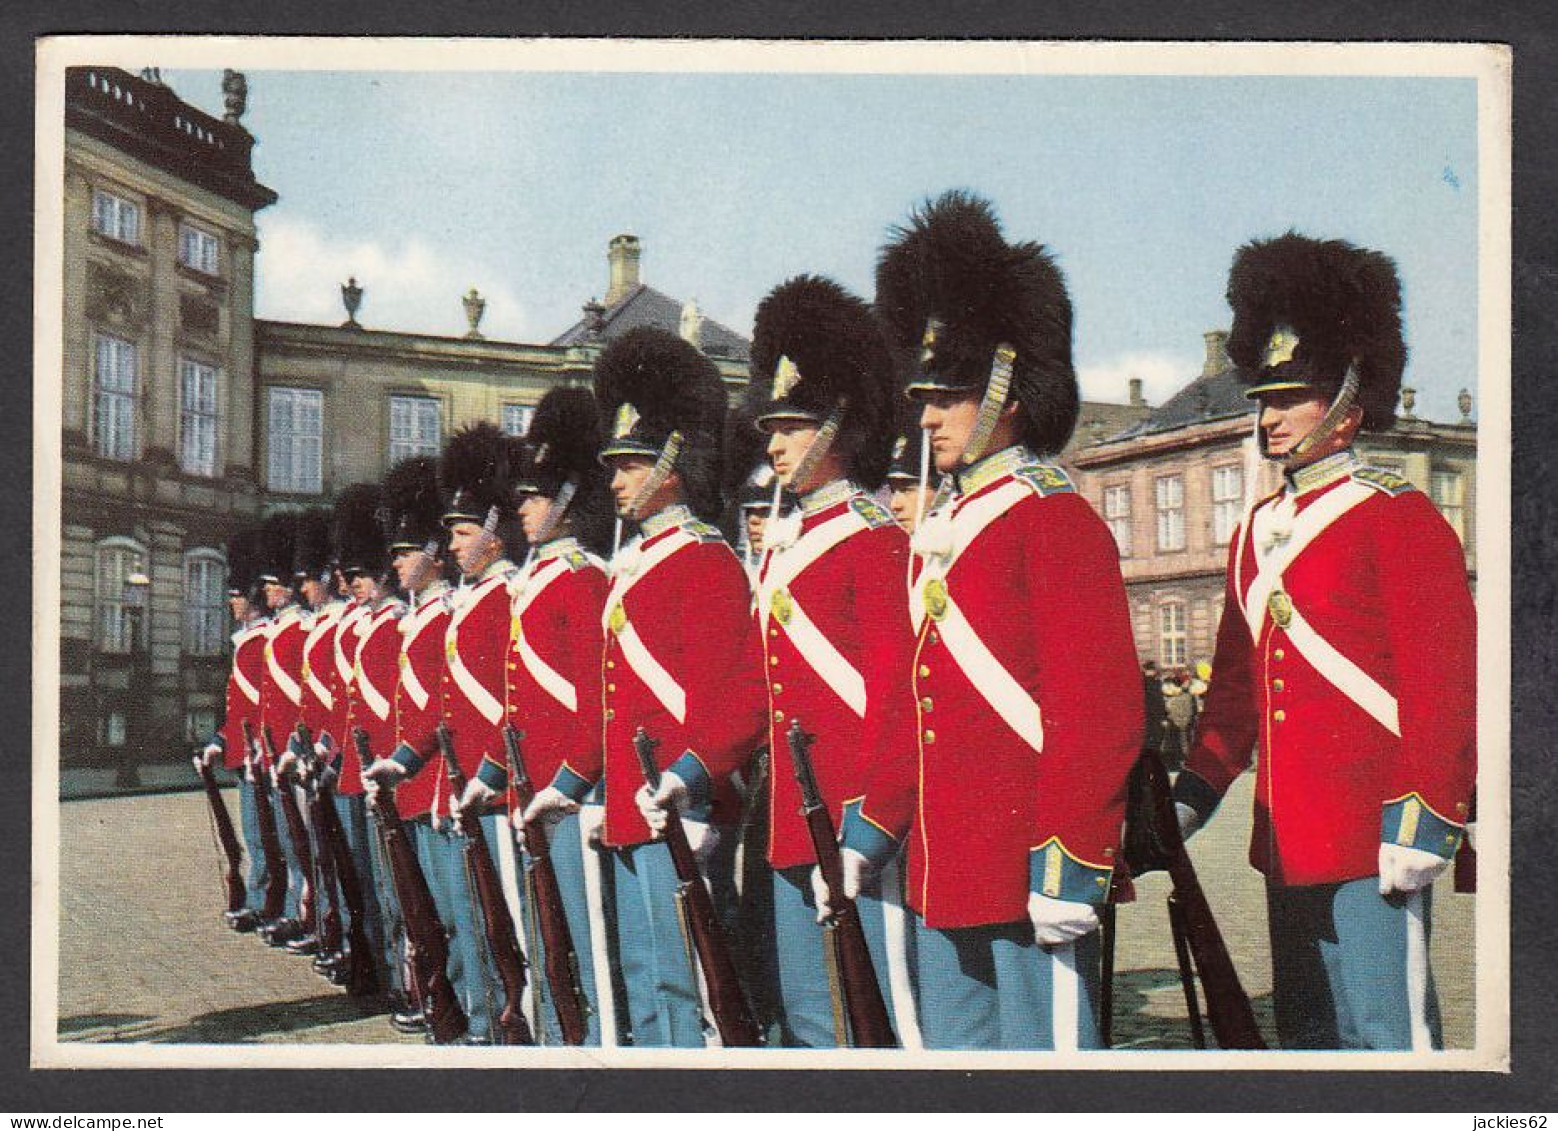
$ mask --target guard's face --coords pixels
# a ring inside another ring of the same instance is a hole
[[[308,578],[303,581],[300,586],[303,599],[311,608],[316,608],[323,604],[328,594],[326,585],[317,578]]]
[[[890,485],[889,509],[896,522],[907,532],[912,534],[915,528],[917,508],[921,517],[928,510],[933,492],[928,486],[922,491],[916,481],[895,480]]]
[[[769,515],[767,509],[750,509],[745,512],[745,531],[749,543],[754,550],[760,552],[763,548],[763,540]]]
[[[1267,454],[1274,458],[1286,457],[1297,444],[1320,424],[1329,409],[1329,399],[1304,389],[1278,390],[1260,397],[1260,425],[1263,430]]]
[[[280,609],[290,602],[293,594],[292,588],[273,582],[267,581],[264,585],[264,591],[268,610]]]
[[[411,591],[431,575],[436,559],[430,559],[421,549],[400,549],[395,552],[392,563],[400,588]]]
[[[250,602],[246,596],[238,594],[228,596],[228,604],[231,616],[234,622],[240,624],[244,623],[249,617],[251,608]]]
[[[919,426],[926,430],[931,446],[932,458],[938,471],[946,473],[956,469],[974,429],[982,396],[979,391],[955,392],[926,393],[921,397],[923,406]]]
[[[534,541],[545,528],[553,509],[553,500],[540,494],[526,494],[517,507],[522,529],[527,539]]]
[[[497,559],[502,547],[498,540],[487,533],[481,525],[473,522],[457,522],[450,527],[450,549],[462,574],[468,577],[476,575]]]
[[[630,504],[638,495],[653,471],[654,461],[645,456],[625,455],[611,458],[613,473],[610,485],[618,514],[628,518]]]
[[[350,586],[353,597],[362,602],[370,603],[378,597],[378,584],[372,575],[364,573],[354,573],[350,578]]]
[[[803,493],[811,484],[793,482],[794,474],[820,431],[819,424],[810,421],[792,420],[780,420],[766,426],[770,434],[767,452],[777,477],[785,485]]]

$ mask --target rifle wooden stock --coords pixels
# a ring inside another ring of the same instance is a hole
[[[1268,1047],[1256,1024],[1251,1003],[1240,982],[1181,837],[1167,772],[1156,753],[1144,753],[1141,759],[1155,837],[1166,856],[1166,866],[1173,885],[1173,896],[1183,923],[1183,933],[1205,992],[1208,1020],[1219,1045],[1225,1049],[1264,1049]]]
[[[240,912],[245,906],[246,896],[241,867],[241,850],[229,814],[220,794],[213,771],[202,755],[199,771],[225,862],[224,879],[228,913]]]
[[[459,830],[465,838],[465,860],[475,887],[487,943],[504,990],[505,1006],[496,1021],[504,1044],[530,1045],[536,1043],[521,1009],[526,981],[523,959],[499,875],[493,861],[478,814],[462,809],[458,821]],[[445,762],[453,798],[462,797],[468,781],[460,768],[451,736],[445,724],[439,723],[435,732],[438,745]]]
[[[347,940],[346,989],[353,996],[369,996],[379,988],[370,941],[366,931],[365,895],[345,831],[335,810],[332,781],[321,759],[314,761],[312,804],[322,853],[319,870],[330,899],[330,910],[319,918],[319,947],[324,952],[339,951],[342,945],[342,929],[338,903],[344,901],[349,921]],[[300,722],[295,733],[305,750],[313,750],[313,740],[305,724]]]
[[[412,966],[428,1029],[437,1044],[448,1044],[467,1032],[468,1023],[447,973],[448,947],[446,933],[416,854],[399,815],[392,786],[382,784],[371,803],[382,831],[392,885],[401,909]],[[373,762],[369,735],[360,727],[353,730],[353,740],[364,768]]]
[[[538,823],[526,828],[526,867],[532,898],[531,912],[535,916],[544,952],[544,971],[564,1041],[572,1045],[582,1045],[587,1037],[586,1000],[579,982],[576,951],[568,925],[560,887],[550,855],[550,846],[546,830]],[[521,747],[522,734],[511,724],[505,726],[504,733],[510,779],[519,812],[523,813],[533,799],[535,791],[524,762]]]
[[[678,814],[672,812],[663,834],[679,881],[678,896],[682,904],[686,924],[708,992],[709,1007],[723,1044],[730,1047],[755,1047],[761,1044],[761,1033],[746,1001],[723,927],[716,914]],[[658,788],[661,775],[653,753],[657,742],[640,726],[633,741],[645,779],[652,791]]]
[[[809,756],[809,747],[814,737],[805,734],[797,720],[793,720],[786,737],[802,796],[801,816],[805,819],[821,873],[830,893],[831,918],[826,927],[825,944],[833,948],[852,1047],[895,1048],[897,1043],[866,941],[856,902],[844,895],[842,865],[835,827],[816,781]]]
[[[277,793],[303,879],[303,885],[299,899],[299,918],[306,924],[315,920],[317,894],[313,880],[314,862],[307,829],[293,790],[297,778],[290,772],[277,772]],[[279,762],[273,738],[268,724],[262,724],[261,732],[266,754],[273,766]]]
[[[253,779],[257,823],[259,827],[262,853],[266,866],[267,880],[261,918],[267,921],[278,919],[284,914],[287,888],[287,871],[270,794],[270,784],[265,766],[259,765],[255,750],[255,740],[250,722],[246,719],[240,722],[246,745],[246,766]]]

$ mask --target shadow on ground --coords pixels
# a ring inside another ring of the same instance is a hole
[[[130,1041],[158,1043],[247,1043],[271,1039],[277,1035],[364,1019],[385,1013],[384,1005],[376,1001],[362,1001],[344,995],[332,994],[303,999],[220,1010],[202,1014],[181,1025],[159,1028],[147,1023],[154,1019],[143,1015],[91,1014],[62,1019],[59,1028],[60,1039],[101,1042]]]
[[[1178,970],[1173,968],[1151,968],[1116,972],[1114,986],[1113,1049],[1193,1049],[1184,993]],[[1262,994],[1251,999],[1257,1023],[1269,1042],[1274,1042],[1275,1027],[1270,994]],[[1204,1020],[1206,1011],[1205,998],[1200,996],[1205,1038],[1209,1047],[1217,1047],[1208,1022]],[[1201,994],[1199,982],[1196,991]]]

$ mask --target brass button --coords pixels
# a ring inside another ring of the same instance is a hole
[[[614,669],[616,665],[615,664],[614,660],[610,660],[608,659],[605,666],[609,669]]]
[[[776,682],[772,686],[772,692],[777,695],[783,691],[783,684]]]
[[[1280,661],[1285,658],[1285,650],[1278,648],[1273,653],[1275,660]]]
[[[920,664],[920,679],[930,679],[930,669],[923,664]]]
[[[770,666],[777,667],[779,663],[779,659],[777,655],[770,655],[769,660]]]
[[[1107,847],[1102,851],[1106,858],[1114,857],[1115,851],[1112,847]]]
[[[1456,808],[1459,813],[1464,814],[1468,812],[1468,808],[1467,804],[1463,802],[1464,803],[1457,803]]]
[[[925,730],[922,736],[924,744],[929,745],[935,743],[935,732],[932,730]]]
[[[1095,881],[1098,886],[1103,887],[1107,885],[1108,881],[1108,877],[1096,877]]]
[[[769,634],[771,638],[776,638],[779,634],[777,628],[770,628]]]
[[[1285,681],[1279,678],[1274,680],[1272,686],[1274,692],[1282,692],[1285,688]]]
[[[1284,710],[1279,709],[1274,712],[1273,717],[1274,721],[1280,723],[1285,721],[1286,716]]]
[[[783,711],[777,709],[773,712],[774,722],[783,722],[785,717]]]
[[[507,668],[511,671],[516,670],[517,664],[512,661],[508,663]]]
[[[606,689],[608,693],[615,693],[616,688],[614,683],[607,683]]]
[[[608,709],[605,712],[605,718],[607,722],[614,720],[615,714],[614,709]]]
[[[928,696],[921,698],[920,705],[923,712],[930,712],[933,708],[933,701],[931,697]]]

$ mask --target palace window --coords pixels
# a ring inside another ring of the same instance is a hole
[[[217,404],[218,370],[214,367],[182,357],[179,362],[180,380],[180,467],[190,475],[213,476],[217,473],[216,460],[218,415]]]
[[[225,566],[221,555],[213,549],[198,547],[185,555],[185,652],[194,656],[213,656],[221,654],[226,623],[225,594]]]
[[[96,636],[98,650],[107,653],[124,655],[144,646],[146,636],[146,598],[145,587],[131,585],[131,577],[145,574],[146,556],[143,548],[131,540],[117,537],[106,539],[96,549]]]
[[[390,425],[388,463],[392,465],[412,456],[425,455],[438,457],[441,447],[441,431],[440,406],[437,400],[424,397],[390,396]]]
[[[1430,482],[1431,498],[1464,545],[1466,535],[1465,496],[1465,478],[1459,471],[1437,470],[1432,472]]]
[[[1132,550],[1131,509],[1131,489],[1129,484],[1105,487],[1103,496],[1105,520],[1116,542],[1119,555],[1123,558],[1131,556]]]
[[[129,461],[135,457],[135,423],[138,377],[138,352],[135,343],[102,333],[95,335],[94,352],[93,410],[94,440],[97,453],[106,458]]]
[[[268,485],[272,490],[302,493],[319,493],[322,488],[322,392],[310,389],[273,387],[268,390]]]
[[[1157,531],[1157,550],[1162,551],[1176,551],[1185,549],[1185,524],[1183,479],[1181,475],[1161,476],[1156,481]]]
[[[186,223],[179,226],[179,263],[214,277],[218,273],[219,239],[215,236]]]
[[[127,718],[123,710],[111,710],[101,717],[99,727],[99,740],[102,745],[112,747],[123,747],[127,740]]]
[[[518,436],[526,435],[534,415],[535,407],[531,405],[524,405],[511,403],[502,405],[502,430],[509,435]]]
[[[140,232],[139,207],[133,202],[100,189],[94,189],[93,197],[92,228],[98,233],[120,242],[138,246]]]
[[[208,707],[190,707],[185,714],[185,737],[187,742],[204,744],[217,733],[217,721],[215,708]]]
[[[1163,603],[1159,609],[1159,663],[1169,668],[1184,666],[1187,662],[1187,616],[1185,602],[1175,599]]]
[[[1243,469],[1236,463],[1212,468],[1213,532],[1215,545],[1225,545],[1229,543],[1241,516],[1243,497]]]

